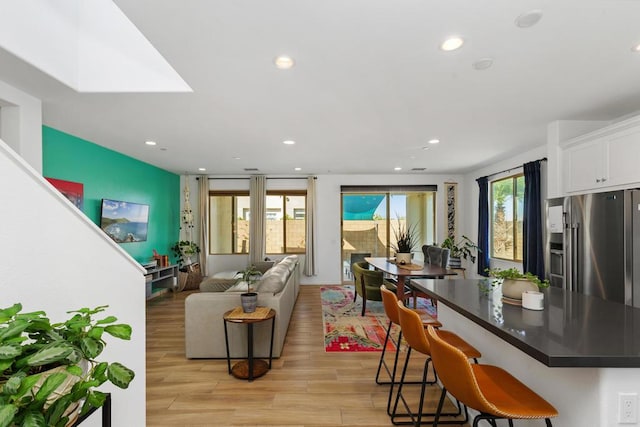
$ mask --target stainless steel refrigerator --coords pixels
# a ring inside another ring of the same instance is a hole
[[[546,271],[552,285],[626,304],[640,307],[640,190],[622,190],[618,191],[572,196],[547,201]]]

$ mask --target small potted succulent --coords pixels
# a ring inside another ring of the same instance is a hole
[[[96,360],[107,344],[103,337],[109,336],[129,341],[131,335],[131,326],[124,324],[116,324],[116,316],[105,316],[96,320],[94,316],[106,310],[107,305],[92,309],[84,308],[69,312],[72,316],[63,323],[51,323],[43,311],[23,313],[21,303],[0,310],[0,426],[68,426],[73,424],[77,418],[95,407],[102,407],[107,395],[94,389],[108,381],[120,388],[127,388],[135,376],[134,372],[118,362],[110,363]]]
[[[523,273],[516,268],[512,268],[503,270],[498,268],[484,270],[493,278],[493,287],[502,284],[502,293],[505,297],[517,300],[522,299],[522,293],[526,291],[537,291],[549,287],[549,280],[541,280],[535,275],[529,272]]]

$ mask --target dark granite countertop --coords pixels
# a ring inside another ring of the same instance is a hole
[[[640,367],[640,309],[556,288],[544,289],[544,309],[540,311],[529,310],[502,302],[500,288],[487,293],[482,291],[482,280],[445,280],[411,279],[411,286],[437,299],[440,304],[444,304],[549,367]]]

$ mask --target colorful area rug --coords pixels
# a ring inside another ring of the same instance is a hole
[[[367,301],[365,315],[361,317],[362,305],[362,299],[359,295],[355,304],[354,301],[354,287],[350,285],[322,286],[321,291],[321,297],[323,316],[325,352],[351,352],[382,351],[383,346],[389,321],[385,314],[382,302],[374,301]],[[425,309],[431,314],[435,316],[435,309],[428,300],[418,298],[418,308]],[[387,344],[387,351],[396,351],[395,346],[390,340]],[[392,334],[397,338],[399,327],[395,324],[392,329]]]

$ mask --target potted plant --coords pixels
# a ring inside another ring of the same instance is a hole
[[[415,225],[403,224],[398,218],[398,225],[394,232],[395,243],[390,244],[391,249],[395,252],[396,259],[396,263],[402,265],[411,263],[412,253],[418,243],[418,233]]]
[[[181,268],[192,264],[191,257],[199,253],[200,253],[200,248],[195,242],[187,240],[182,240],[175,243],[171,248],[171,249],[175,256],[177,261]]]
[[[504,297],[518,300],[522,299],[522,293],[526,291],[537,291],[549,287],[549,280],[541,280],[535,275],[529,272],[523,273],[516,268],[511,268],[503,270],[498,268],[484,270],[493,278],[493,287],[502,284],[502,293]]]
[[[255,311],[257,303],[258,294],[253,291],[253,285],[262,275],[261,271],[257,270],[253,264],[242,271],[241,272],[242,275],[238,282],[246,283],[247,288],[247,292],[241,294],[241,303],[244,312],[251,313]]]
[[[461,268],[461,258],[468,259],[473,263],[476,261],[475,251],[481,252],[477,245],[466,236],[464,234],[461,239],[457,242],[451,237],[447,237],[440,246],[450,250],[449,259],[449,268]]]
[[[107,305],[92,309],[84,308],[69,312],[72,316],[63,323],[51,324],[44,311],[22,313],[22,304],[16,304],[0,311],[0,412],[0,426],[67,426],[94,407],[101,407],[107,395],[94,389],[108,381],[121,388],[127,388],[135,376],[134,372],[118,362],[110,363],[96,360],[106,345],[105,336],[109,335],[118,339],[129,340],[131,336],[131,326],[124,324],[116,324],[116,317],[108,316],[95,320],[94,316],[104,311]]]

